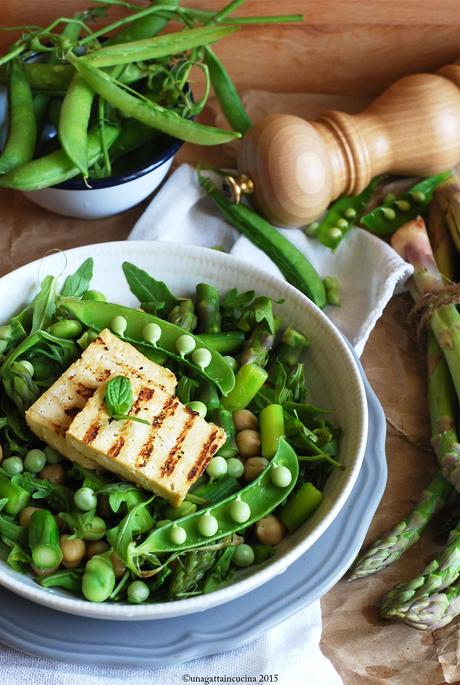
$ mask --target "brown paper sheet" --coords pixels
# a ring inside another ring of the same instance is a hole
[[[435,633],[420,633],[404,625],[381,620],[376,609],[381,595],[396,582],[412,577],[439,548],[434,533],[431,529],[418,545],[414,547],[396,564],[377,576],[351,583],[343,580],[322,599],[323,623],[322,649],[334,664],[346,685],[437,685],[460,682],[459,654],[460,623],[455,622]],[[429,428],[427,416],[424,360],[413,338],[408,319],[411,301],[406,295],[393,298],[373,333],[364,353],[363,362],[369,378],[385,409],[388,427],[387,449],[389,477],[385,494],[368,534],[368,541],[375,539],[408,512],[435,470],[435,459],[429,445]],[[97,221],[81,221],[58,216],[37,207],[18,193],[2,190],[0,194],[0,274],[5,273],[56,248],[63,249],[91,243],[125,239],[146,203],[115,217]],[[368,102],[366,97],[279,94],[247,92],[244,100],[254,120],[270,112],[285,112],[315,118],[323,110],[333,108],[356,112]],[[232,147],[209,149],[184,146],[177,157],[177,163],[205,161],[221,166],[234,166],[236,150]],[[215,110],[211,104],[206,117],[213,121]]]

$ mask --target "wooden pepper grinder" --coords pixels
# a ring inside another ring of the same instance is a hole
[[[340,195],[360,194],[374,176],[384,173],[429,176],[451,168],[460,162],[460,65],[448,65],[435,74],[418,74],[405,77],[394,83],[363,112],[353,116],[335,111],[326,112],[318,121],[309,122],[291,115],[271,115],[255,124],[241,140],[238,159],[239,179],[228,177],[224,185],[225,193],[238,203],[242,194],[254,193],[256,206],[273,224],[284,226],[302,226],[314,220]]]

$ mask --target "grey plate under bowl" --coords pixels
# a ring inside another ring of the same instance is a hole
[[[384,490],[387,472],[385,450],[385,418],[380,404],[361,369],[366,389],[369,412],[369,430],[366,452],[361,471],[348,500],[340,513],[324,534],[308,551],[280,576],[273,579],[249,594],[205,612],[197,618],[196,614],[166,620],[121,622],[90,619],[58,612],[28,601],[0,587],[0,642],[25,653],[64,661],[88,664],[151,667],[181,662],[233,649],[254,639],[323,595],[344,575],[359,550]]]

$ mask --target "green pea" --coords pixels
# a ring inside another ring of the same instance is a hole
[[[197,526],[199,533],[205,537],[210,537],[214,536],[217,532],[218,528],[218,523],[217,519],[213,516],[209,514],[203,514],[198,520]]]
[[[26,455],[24,461],[24,466],[26,470],[32,473],[39,473],[44,467],[46,463],[46,456],[43,450],[37,449],[31,449]]]
[[[410,203],[406,200],[397,200],[395,203],[399,210],[405,212],[405,211],[409,211],[411,207]]]
[[[389,220],[390,221],[394,220],[396,217],[396,213],[392,208],[386,207],[382,207],[382,213],[385,219]]]
[[[97,290],[88,290],[83,294],[82,299],[88,301],[97,301],[106,302],[107,300],[106,296],[101,292]]]
[[[24,470],[24,466],[23,462],[21,458],[16,456],[17,457],[10,457],[6,459],[2,462],[2,467],[8,475],[13,476],[20,473]]]
[[[170,531],[170,539],[172,543],[176,545],[180,545],[184,544],[187,538],[187,534],[185,529],[180,526],[174,525]]]
[[[178,336],[175,345],[176,345],[176,349],[179,354],[183,358],[188,354],[194,350],[196,346],[196,341],[192,336],[185,334]]]
[[[333,240],[340,240],[342,237],[342,232],[340,228],[336,226],[331,228],[328,231],[328,236]]]
[[[341,302],[341,295],[339,290],[337,289],[332,288],[327,291],[327,303],[332,306],[340,306]]]
[[[273,484],[278,487],[283,488],[288,487],[292,480],[292,475],[288,468],[284,466],[280,465],[273,468],[271,472],[271,479]]]
[[[233,521],[240,523],[245,523],[249,519],[251,515],[251,511],[250,507],[247,503],[240,500],[241,499],[235,499],[229,506],[228,512]]]
[[[93,489],[88,487],[82,487],[75,492],[74,497],[74,503],[80,510],[85,511],[89,511],[97,506],[97,497]]]
[[[336,221],[337,225],[340,229],[344,229],[348,228],[349,224],[349,223],[346,219],[342,218],[341,218]]]
[[[110,328],[113,333],[121,337],[123,336],[126,330],[127,326],[127,321],[125,317],[118,315],[113,318],[110,324]]]
[[[76,341],[80,348],[84,350],[93,342],[97,339],[98,335],[95,331],[89,330],[84,332],[82,336]]]
[[[214,479],[218,479],[226,475],[228,469],[226,460],[222,457],[218,456],[211,459],[206,469],[207,474]]]
[[[205,404],[203,402],[199,401],[194,401],[187,403],[187,407],[194,412],[198,413],[200,417],[205,418],[207,413],[207,408]]]
[[[232,562],[239,567],[245,567],[249,566],[253,564],[255,559],[254,549],[249,545],[244,543],[240,543],[236,548],[232,558]]]
[[[393,202],[396,198],[396,196],[394,193],[390,192],[384,196],[383,202],[385,203],[389,203]]]
[[[211,362],[212,358],[212,355],[210,351],[204,348],[198,348],[193,352],[192,357],[193,362],[202,369],[207,368]]]
[[[344,213],[344,217],[350,220],[351,220],[355,219],[357,215],[357,211],[354,208],[350,207],[346,209],[345,209],[343,215]]]
[[[235,457],[230,457],[227,461],[227,475],[232,477],[238,479],[243,475],[244,471],[244,465],[240,460]]]
[[[92,557],[86,564],[85,571],[82,578],[82,593],[85,598],[93,602],[102,602],[108,599],[115,586],[116,580],[115,574],[112,565],[107,556],[100,555]]]
[[[83,328],[79,321],[68,319],[70,320],[62,320],[55,323],[49,328],[49,333],[59,338],[66,339],[75,339],[79,338],[82,334]]]
[[[340,289],[340,285],[338,279],[332,276],[326,276],[323,280],[324,287],[328,290],[333,289]]]
[[[20,360],[20,361],[16,363],[21,366],[29,375],[33,377],[35,370],[33,364],[26,360]]]
[[[155,524],[155,528],[157,529],[162,527],[171,523],[171,519],[164,519],[157,521]]]
[[[50,464],[54,464],[58,463],[62,461],[62,455],[55,450],[51,447],[47,445],[43,450],[45,454],[47,462]]]
[[[238,364],[237,360],[233,357],[229,355],[225,355],[224,358],[227,362],[233,371],[236,372],[238,368]]]
[[[319,222],[314,222],[310,224],[305,228],[305,233],[310,237],[316,237],[320,225]]]
[[[148,599],[150,594],[150,590],[148,586],[144,581],[137,580],[130,583],[127,588],[127,595],[128,601],[132,603],[139,604],[144,602]]]
[[[147,323],[142,330],[142,336],[145,341],[155,346],[161,337],[161,329],[159,325],[155,323]]]
[[[414,191],[410,193],[411,198],[417,203],[421,203],[425,202],[426,198],[426,194],[424,192],[420,191]]]

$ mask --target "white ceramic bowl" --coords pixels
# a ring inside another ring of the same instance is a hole
[[[30,578],[14,571],[4,563],[0,561],[0,584],[31,600],[65,612],[103,619],[156,619],[173,617],[204,610],[236,598],[259,586],[283,571],[310,548],[329,526],[343,507],[359,473],[367,439],[367,406],[363,384],[355,361],[340,333],[321,311],[296,289],[251,265],[226,254],[204,248],[168,243],[132,241],[91,245],[48,256],[23,267],[1,279],[0,322],[4,322],[32,296],[43,276],[49,273],[64,276],[75,269],[88,255],[95,258],[95,274],[92,286],[105,292],[110,300],[133,306],[138,304],[129,291],[121,270],[122,261],[129,260],[168,284],[173,292],[182,295],[194,293],[196,283],[205,281],[214,284],[223,292],[233,287],[243,290],[251,289],[277,300],[284,298],[285,302],[274,307],[284,320],[310,337],[311,345],[304,360],[311,401],[331,410],[331,418],[344,429],[340,444],[340,459],[346,470],[334,470],[327,483],[322,504],[314,515],[294,534],[286,537],[278,547],[276,555],[263,565],[242,572],[238,580],[224,588],[212,593],[167,603],[134,606],[126,604],[94,604],[71,596],[63,591],[42,589]]]
[[[46,209],[61,215],[83,219],[100,219],[120,213],[138,204],[152,193],[161,183],[172,165],[173,158],[184,142],[165,134],[158,134],[147,146],[152,150],[147,163],[133,163],[132,168],[125,172],[107,178],[91,180],[90,187],[86,186],[82,178],[77,177],[58,185],[43,189],[22,192],[29,200]],[[7,115],[7,101],[6,88],[0,86],[0,131]],[[5,135],[3,130],[0,134],[0,150],[4,143]]]

